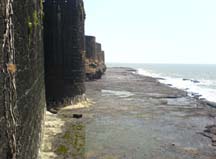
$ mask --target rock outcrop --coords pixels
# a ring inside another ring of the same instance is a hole
[[[20,0],[13,1],[7,0],[0,0],[0,67],[1,68],[0,75],[0,150],[0,159],[37,159],[40,144],[41,132],[41,126],[43,121],[45,106],[45,96],[44,73],[44,60],[42,34],[42,6],[38,0],[30,0],[32,1]]]
[[[104,51],[102,51],[102,48],[100,43],[96,43],[96,38],[93,36],[85,36],[85,47],[86,53],[85,66],[86,76],[86,80],[100,79],[105,72],[106,70],[105,60],[104,55]]]
[[[71,104],[74,99],[80,96],[85,93],[85,87],[84,83],[85,79],[84,60],[84,27],[85,13],[83,4],[83,0],[69,0],[65,1],[59,0],[46,0],[44,6],[45,17],[44,20],[44,39],[45,55],[46,93],[48,108],[51,108],[57,106]]]

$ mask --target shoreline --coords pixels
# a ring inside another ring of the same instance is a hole
[[[133,63],[127,64],[115,63],[106,64],[111,67],[122,66],[131,67],[137,69],[139,74],[141,74],[157,78],[161,78],[163,79],[158,79],[163,83],[168,84],[171,86],[187,91],[189,95],[194,96],[201,99],[205,99],[212,102],[208,104],[215,106],[216,100],[215,96],[216,92],[216,85],[215,80],[216,78],[215,73],[215,69],[214,69],[216,65],[194,65],[172,64],[149,64],[141,63],[137,64]]]
[[[47,132],[45,142],[44,148],[46,159],[82,158],[85,159],[106,159],[110,158],[119,159],[127,158],[142,159],[174,159],[213,159],[216,155],[216,147],[213,146],[213,141],[210,134],[204,132],[206,126],[215,124],[216,109],[207,106],[196,99],[188,96],[186,92],[160,83],[155,78],[134,73],[135,69],[118,67],[119,68],[108,68],[106,74],[99,80],[86,82],[87,91],[86,96],[91,101],[87,106],[75,108],[72,106],[61,109],[58,114],[52,115],[50,119],[45,122]],[[73,117],[75,113],[83,116],[78,119]],[[54,119],[61,124],[56,124],[52,122]]]
[[[176,86],[164,83],[159,80],[166,80],[165,78],[161,77],[156,77],[145,75],[140,74],[138,73],[138,69],[136,69],[128,67],[107,67],[110,68],[117,68],[126,69],[128,71],[132,71],[136,74],[144,77],[148,77],[152,78],[156,80],[162,84],[163,84],[168,87],[180,90],[188,94],[186,95],[188,96],[195,99],[204,104],[205,104],[210,107],[215,108],[216,108],[216,102],[208,100],[208,99],[201,97],[204,95],[202,95],[197,92],[188,92],[184,89],[177,88]],[[189,80],[191,79],[186,79],[182,78],[182,80]]]

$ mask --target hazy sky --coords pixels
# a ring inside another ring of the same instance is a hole
[[[86,35],[95,35],[98,42],[101,42],[106,54],[106,62],[120,62],[143,63],[205,63],[209,64],[212,63],[216,64],[216,0],[132,0],[85,0],[86,18]]]

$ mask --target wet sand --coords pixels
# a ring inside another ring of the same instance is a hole
[[[101,80],[94,81],[86,83],[87,89],[86,96],[90,101],[83,103],[83,107],[67,107],[61,110],[55,115],[48,113],[46,121],[44,144],[42,151],[42,159],[136,159],[216,159],[216,147],[213,147],[211,140],[199,133],[204,132],[205,126],[209,125],[216,124],[216,109],[209,107],[204,103],[196,99],[189,97],[186,92],[172,88],[160,83],[155,79],[150,77],[146,77],[135,74],[135,70],[127,68],[109,68]],[[82,118],[73,118],[73,114],[82,114]]]

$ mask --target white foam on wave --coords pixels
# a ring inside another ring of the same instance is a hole
[[[179,78],[175,78],[166,76],[164,76],[161,74],[154,73],[154,72],[141,69],[139,69],[138,68],[137,73],[141,75],[150,76],[155,78],[162,78],[165,80],[161,80],[159,79],[159,82],[169,85],[173,85],[171,86],[173,87],[187,91],[189,95],[191,95],[195,93],[201,95],[200,98],[204,98],[208,100],[209,101],[216,102],[216,81],[212,80],[200,80],[199,83],[194,83],[193,81],[189,80],[183,80],[184,77]]]
[[[141,75],[150,76],[155,78],[159,78],[160,76],[160,74],[155,73],[151,71],[144,70],[140,68],[138,70],[137,68],[137,73]]]

